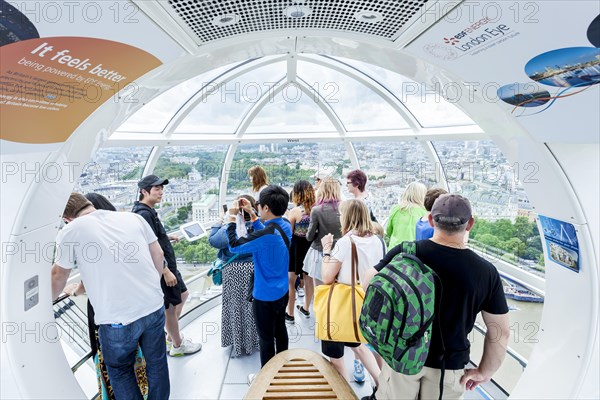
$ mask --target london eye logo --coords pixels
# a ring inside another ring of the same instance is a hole
[[[434,43],[430,43],[423,47],[424,51],[436,58],[449,61],[458,58],[458,52],[452,47],[445,45]]]
[[[454,37],[448,38],[444,37],[444,43],[447,44],[454,45],[458,43],[460,41]]]

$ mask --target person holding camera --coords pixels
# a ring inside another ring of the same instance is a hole
[[[249,201],[243,198],[234,203],[226,216],[229,251],[235,254],[246,254],[251,253],[254,261],[254,286],[252,292],[252,303],[260,344],[261,367],[265,365],[275,354],[288,349],[288,337],[285,322],[285,311],[288,300],[288,280],[289,246],[292,234],[291,227],[288,221],[282,218],[287,208],[290,196],[281,186],[269,185],[261,191],[260,196],[256,204],[256,209],[260,214],[262,221],[258,218],[257,213],[253,210]],[[240,237],[236,232],[236,219],[240,209],[249,214],[254,231],[245,237]]]
[[[252,254],[235,254],[229,251],[228,244],[227,228],[230,223],[220,220],[211,227],[208,239],[210,245],[218,250],[217,257],[224,265],[222,273],[222,302],[221,347],[233,346],[231,356],[235,357],[251,354],[260,347],[251,303],[247,301],[247,294],[252,282],[254,265]],[[248,233],[253,231],[249,213],[244,213],[236,220],[236,224],[243,223]],[[256,202],[251,195],[243,195],[238,197],[236,201],[242,198],[249,202],[252,209],[256,209]],[[224,206],[224,217],[228,216],[226,206]]]

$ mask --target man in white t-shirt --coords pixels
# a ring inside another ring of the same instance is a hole
[[[98,331],[101,348],[111,384],[117,399],[142,399],[134,369],[138,342],[146,360],[146,371],[149,387],[149,399],[169,399],[170,387],[163,330],[165,315],[160,280],[163,269],[163,253],[155,235],[143,218],[136,214],[97,210],[82,194],[72,193],[63,214],[63,218],[67,224],[57,235],[55,262],[52,269],[52,288],[53,298],[57,297],[64,288],[72,268],[78,267],[90,301],[95,311],[95,322],[99,327]]]

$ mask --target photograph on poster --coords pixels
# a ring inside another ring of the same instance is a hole
[[[505,102],[512,105],[522,107],[537,107],[546,104],[551,98],[550,92],[542,88],[538,84],[531,82],[526,83],[516,83],[503,86],[497,91],[498,97]]]
[[[556,243],[550,242],[552,241],[547,241],[548,248],[551,259],[556,262],[577,272],[578,272],[578,261],[577,256],[574,252],[563,247]]]
[[[579,272],[580,268],[579,259],[579,249],[576,229],[572,224],[562,221],[540,215],[539,219],[546,245],[548,255],[550,260],[575,272]]]
[[[525,72],[531,79],[542,84],[558,87],[575,87],[588,86],[600,83],[600,49],[593,47],[573,47],[560,49],[550,51],[539,55],[530,60],[525,66]]]

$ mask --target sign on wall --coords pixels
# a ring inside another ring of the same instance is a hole
[[[0,47],[0,106],[1,112],[0,139],[22,143],[56,143],[65,141],[82,122],[101,105],[112,98],[115,101],[127,101],[118,97],[121,90],[126,89],[129,96],[135,96],[135,87],[129,86],[134,80],[162,64],[160,60],[147,52],[125,44],[101,39],[77,37],[46,37],[15,42]]]
[[[541,141],[556,141],[597,142],[600,129],[600,120],[597,116],[600,105],[600,64],[600,20],[598,3],[586,1],[510,2],[472,2],[468,1],[453,9],[438,3],[425,13],[445,15],[439,22],[407,47],[407,51],[457,74],[464,79],[465,90],[458,91],[454,85],[432,88],[443,93],[449,102],[475,101],[475,94],[488,103],[497,105],[516,118],[532,134]]]
[[[539,218],[544,238],[549,259],[554,262],[575,272],[579,272],[580,268],[579,259],[579,251],[577,235],[575,228],[572,224],[562,221],[540,215]]]

